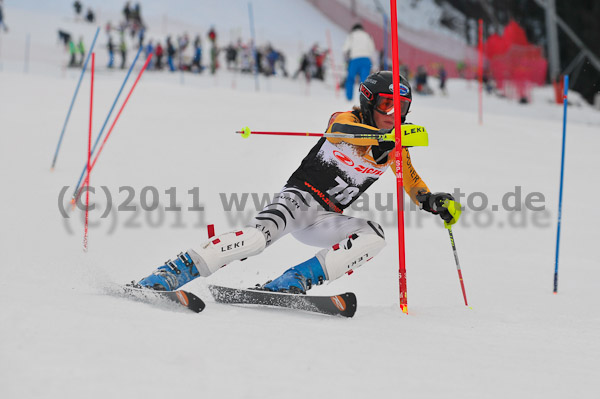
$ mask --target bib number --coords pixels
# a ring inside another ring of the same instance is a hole
[[[338,176],[335,179],[337,186],[330,188],[332,189],[327,190],[327,194],[335,198],[338,203],[345,206],[350,203],[359,192],[359,188],[351,186]]]

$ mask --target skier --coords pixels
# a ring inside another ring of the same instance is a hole
[[[360,23],[354,25],[350,34],[343,45],[343,52],[348,62],[348,67],[347,76],[345,84],[346,90],[346,96],[349,101],[352,100],[356,75],[359,75],[361,84],[365,80],[370,73],[372,67],[372,63],[371,59],[376,50],[373,40]]]
[[[393,81],[391,71],[382,71],[369,76],[360,87],[360,107],[354,107],[352,111],[335,113],[331,116],[327,132],[350,134],[375,133],[389,134],[381,140],[360,138],[321,138],[311,150],[274,200],[255,216],[251,224],[238,230],[213,237],[196,250],[190,249],[139,281],[139,286],[157,290],[175,290],[198,277],[207,277],[229,263],[256,255],[285,235],[290,234],[303,243],[323,248],[313,257],[287,270],[279,277],[256,288],[263,290],[305,294],[311,286],[334,280],[354,270],[375,256],[385,246],[384,231],[378,224],[368,220],[342,215],[343,210],[349,206],[389,167],[395,165],[393,128],[394,124]],[[405,190],[413,201],[426,211],[440,215],[447,225],[455,224],[460,215],[460,205],[448,193],[431,193],[412,165],[408,149],[403,147],[403,167]],[[403,122],[410,107],[412,96],[409,82],[400,75],[401,112]]]

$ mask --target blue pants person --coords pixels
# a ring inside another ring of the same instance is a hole
[[[111,51],[109,53],[109,62],[107,66],[109,68],[113,68],[114,64],[114,53],[115,52]]]
[[[176,69],[174,65],[173,58],[172,56],[168,56],[167,59],[167,61],[170,71],[175,71]]]
[[[354,88],[355,78],[357,74],[360,76],[360,83],[364,82],[370,73],[372,65],[371,60],[367,57],[353,58],[349,63],[348,69],[348,73],[345,84],[346,88],[346,96],[349,101],[352,100]]]

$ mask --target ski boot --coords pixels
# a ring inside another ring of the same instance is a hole
[[[317,257],[313,257],[302,263],[287,270],[279,277],[274,280],[269,281],[263,285],[256,288],[263,290],[299,294],[304,294],[314,285],[321,285],[326,279],[325,273],[322,265]]]
[[[186,252],[179,254],[175,260],[169,260],[162,266],[158,267],[151,275],[140,280],[137,284],[142,287],[148,288],[161,291],[172,291],[176,290],[185,284],[200,276],[197,268],[189,254]]]

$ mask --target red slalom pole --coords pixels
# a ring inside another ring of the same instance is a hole
[[[402,134],[395,135],[395,161],[398,219],[399,274],[399,283],[400,305],[401,310],[406,314],[408,313],[407,304],[407,287],[405,257],[405,241],[404,222],[403,171],[402,140]],[[400,88],[400,81],[398,41],[398,29],[396,0],[390,0],[391,14],[391,34],[393,69],[393,97],[395,113],[395,127],[401,132],[401,104],[399,88]]]
[[[478,29],[479,43],[478,50],[479,56],[478,60],[479,92],[479,122],[480,126],[483,122],[482,117],[482,102],[483,80],[483,23],[482,19],[479,19],[478,24]]]
[[[92,52],[91,57],[91,80],[90,101],[89,124],[88,142],[87,161],[88,169],[86,182],[87,182],[86,198],[85,219],[84,237],[83,244],[83,249],[86,253],[88,250],[88,237],[89,215],[89,175],[91,156],[92,127],[93,101],[94,82],[95,60],[95,53]]]
[[[89,183],[89,176],[97,161],[99,156],[102,152],[103,149],[115,126],[122,112],[133,92],[143,73],[146,69],[153,55],[152,52],[147,58],[127,96],[110,128],[99,149],[97,154],[95,156],[91,166],[88,166],[88,171],[86,179],[85,184]]]

